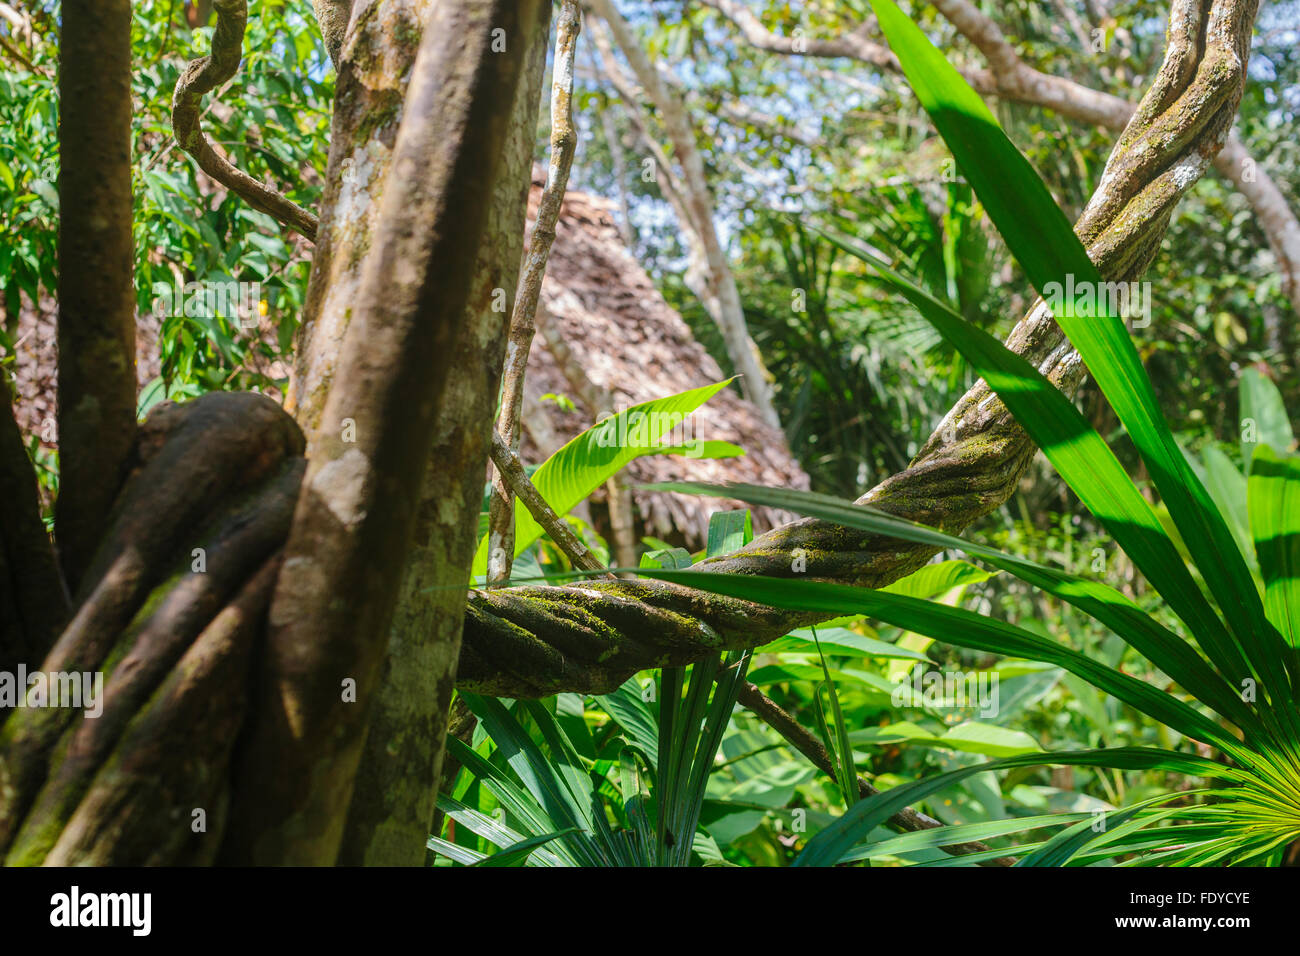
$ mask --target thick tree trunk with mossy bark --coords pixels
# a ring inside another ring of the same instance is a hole
[[[357,0],[356,24],[340,54],[325,189],[310,278],[285,407],[297,418],[312,449],[359,287],[364,260],[377,226],[397,134],[402,120],[409,75],[421,37],[422,25],[433,7],[433,0]]]
[[[246,747],[240,755],[226,843],[229,859],[249,862],[318,864],[335,862],[376,692],[433,437],[444,406],[446,379],[473,286],[477,254],[508,134],[512,107],[527,49],[525,26],[534,23],[541,0],[474,0],[433,6],[415,59],[377,224],[363,268],[335,376],[322,412],[269,617],[266,653]]]
[[[492,265],[479,240],[508,227],[528,182],[502,179],[524,146],[517,103],[537,67],[535,45],[508,40],[505,54],[490,54],[489,31],[504,26],[508,38],[536,37],[545,4],[474,1],[432,8],[413,68],[410,33],[386,29],[381,2],[358,12],[341,52],[338,113],[308,321],[319,320],[334,295],[338,324],[327,336],[318,322],[305,328],[296,409],[308,441],[283,411],[255,396],[216,395],[156,411],[122,456],[127,477],[67,624],[44,668],[109,672],[104,717],[92,727],[77,711],[15,710],[0,727],[0,851],[8,862],[412,862],[439,763],[459,600],[422,590],[423,582],[467,580],[475,505],[468,486],[482,479],[501,326],[478,309],[493,268],[510,269],[509,249]],[[770,608],[646,581],[605,581],[564,588],[515,588],[470,595],[459,662],[459,685],[506,697],[610,689],[641,667],[689,663],[724,647],[752,646],[807,619]],[[1174,204],[1220,148],[1239,99],[1255,5],[1247,0],[1177,1],[1166,63],[1123,137],[1077,230],[1107,279],[1134,279],[1154,256]],[[892,513],[955,531],[1004,502],[1035,450],[999,402],[980,384],[952,410],[912,465],[861,499]],[[928,550],[814,521],[799,520],[702,569],[817,578],[878,587],[925,563]],[[1009,343],[1069,392],[1085,371],[1040,301],[1013,332]],[[447,389],[454,373],[474,377],[473,356],[486,379],[470,399],[452,404]],[[380,201],[380,215],[366,218],[358,188]],[[387,787],[410,767],[416,780],[407,791]],[[355,105],[370,95],[389,107],[369,114]],[[10,593],[1,620],[20,616]],[[377,773],[357,788],[358,765]],[[378,692],[401,698],[374,709]],[[346,681],[355,681],[355,704],[345,701]]]
[[[261,396],[217,393],[185,405],[161,405],[141,429],[132,456],[130,476],[109,517],[109,528],[88,570],[76,613],[45,660],[26,662],[47,672],[103,672],[102,714],[90,720],[69,707],[23,708],[10,712],[0,728],[0,854],[8,863],[37,862],[64,845],[67,863],[81,860],[63,841],[64,828],[80,813],[84,825],[116,832],[121,842],[120,862],[139,861],[143,846],[181,846],[194,808],[212,815],[230,784],[226,761],[247,693],[249,674],[245,668],[227,687],[213,687],[211,675],[189,684],[183,674],[205,651],[194,650],[230,604],[247,609],[258,600],[244,588],[284,545],[302,473],[302,438],[296,427],[271,400]],[[102,817],[87,808],[105,799],[115,762],[134,767],[151,752],[162,794],[153,799],[191,797],[199,779],[210,789],[208,801],[170,806],[176,813],[122,819],[109,805]],[[169,719],[197,710],[210,714],[213,724],[181,724],[166,731],[178,738],[192,736],[190,746],[169,751],[155,749],[136,732],[142,724],[157,730]],[[220,655],[235,662],[248,656],[262,617],[243,613],[234,632],[217,640],[231,646]],[[159,696],[159,684],[172,681],[170,695]],[[104,860],[102,843],[94,858]]]
[[[548,48],[551,9],[541,2],[531,23],[521,20],[518,39],[526,51],[504,150],[473,275],[473,284],[457,340],[414,522],[413,540],[404,572],[366,746],[358,774],[339,862],[346,864],[420,865],[425,859],[425,844],[432,820],[465,608],[464,591],[477,542],[477,529],[493,416],[499,391],[511,303],[500,300],[514,292],[521,263],[532,159]]]

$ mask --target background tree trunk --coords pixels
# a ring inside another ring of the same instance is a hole
[[[744,375],[740,383],[743,394],[756,406],[765,422],[779,428],[781,424],[773,403],[770,377],[749,334],[737,286],[713,219],[714,210],[703,161],[696,144],[694,129],[681,99],[666,85],[626,23],[610,0],[586,0],[586,5],[607,24],[643,90],[659,114],[682,170],[679,191],[686,215],[681,224],[696,263],[687,273],[687,281],[721,331],[728,355],[737,373]]]

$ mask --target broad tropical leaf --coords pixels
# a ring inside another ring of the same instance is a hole
[[[727,380],[633,406],[601,421],[566,444],[531,474],[531,480],[543,498],[558,515],[563,516],[634,459],[648,455],[677,454],[697,458],[734,457],[745,453],[738,446],[725,442],[695,440],[682,444],[672,444],[687,417],[731,382]],[[515,557],[543,534],[542,529],[524,507],[515,507]],[[487,571],[488,543],[486,536],[480,540],[472,571],[473,576],[483,576]]]

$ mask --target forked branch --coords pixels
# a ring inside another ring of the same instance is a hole
[[[566,555],[577,569],[588,571],[601,571],[605,568],[548,504],[527,476],[518,455],[507,446],[499,434],[494,431],[492,435],[491,457],[497,473],[516,498],[522,502],[536,521]]]

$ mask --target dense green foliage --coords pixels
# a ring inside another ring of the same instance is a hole
[[[162,380],[141,394],[144,407],[167,395],[191,396],[214,390],[279,389],[284,379],[271,366],[290,349],[305,291],[310,247],[284,232],[278,223],[212,184],[171,140],[171,100],[176,81],[189,60],[205,53],[211,29],[189,29],[179,0],[154,0],[134,5],[133,131],[135,166],[136,291],[146,336]],[[296,202],[311,207],[319,200],[327,150],[333,78],[309,13],[284,0],[254,5],[240,74],[202,116],[207,133],[243,171],[274,183]],[[26,63],[7,58],[0,79],[0,220],[0,285],[6,307],[1,341],[10,352],[21,307],[49,306],[55,294],[57,218],[57,3],[34,13],[39,39]],[[234,315],[155,315],[155,285],[232,281],[259,284],[268,310],[257,329],[241,328]]]
[[[1090,268],[1066,237],[1035,245],[1016,230],[1068,223],[1094,190],[1114,136],[1041,110],[998,101],[987,116],[952,82],[930,98],[861,63],[784,57],[750,48],[712,10],[650,1],[620,4],[657,56],[682,78],[751,330],[770,370],[789,444],[826,499],[751,490],[750,500],[935,543],[948,557],[877,593],[691,575],[692,555],[645,539],[643,571],[842,615],[742,655],[636,679],[600,699],[571,694],[527,704],[468,698],[480,722],[471,740],[450,745],[462,769],[442,803],[430,862],[498,865],[892,863],[949,865],[941,846],[976,839],[1027,863],[1279,861],[1300,835],[1300,746],[1294,700],[1300,607],[1300,482],[1290,421],[1300,390],[1295,321],[1250,208],[1229,184],[1208,176],[1180,205],[1149,277],[1155,296],[1151,326],[1134,334],[1091,317],[1067,329],[1095,376],[1072,404],[996,344],[1046,280]],[[158,400],[222,389],[280,391],[305,295],[312,248],[210,182],[170,140],[170,93],[188,58],[202,53],[210,31],[186,27],[180,0],[134,4],[137,288],[145,362],[159,373],[141,392],[141,413]],[[205,112],[203,125],[237,165],[310,209],[320,201],[334,75],[305,5],[273,0],[252,5],[243,67]],[[57,3],[30,3],[40,34],[27,57],[0,50],[0,344],[10,365],[22,316],[53,308],[57,219]],[[907,463],[951,403],[983,374],[1046,452],[1008,505],[959,540],[897,525],[845,502]],[[576,99],[583,136],[574,185],[627,199],[636,254],[729,374],[720,336],[681,278],[685,252],[657,184],[642,177],[642,149],[612,90],[585,73]],[[1113,4],[1103,51],[1087,49],[1044,4],[1015,0],[994,13],[1029,64],[1132,99],[1164,52],[1164,13],[1139,2]],[[1295,119],[1300,72],[1293,2],[1265,6],[1237,130],[1296,209],[1300,206]],[[266,309],[255,329],[228,315],[155,314],[155,285],[228,280],[259,283]],[[588,433],[538,481],[559,511],[570,509],[623,465]],[[748,4],[772,30],[827,37],[874,13],[867,2],[763,3]],[[837,765],[825,775],[734,699],[738,679],[749,679],[817,734]],[[977,156],[954,157],[942,138],[945,107],[988,126],[982,178]],[[568,568],[563,554],[529,525],[519,539],[515,579]],[[927,677],[958,673],[997,691],[997,703],[927,694]],[[978,60],[945,21],[918,5],[910,8],[924,32],[957,61]],[[953,829],[898,835],[885,820],[910,802]],[[707,554],[727,553],[747,539],[745,517],[720,513]],[[1043,180],[1009,174],[993,117]],[[1029,190],[1039,198],[1036,218],[1018,224],[1006,209],[1006,190]],[[57,484],[57,463],[36,435],[31,446],[49,491]],[[914,37],[917,79],[946,76]],[[1240,698],[1239,674],[1260,683],[1259,707]],[[599,557],[610,550],[592,528],[569,516]],[[859,802],[853,772],[885,793]],[[1231,795],[1216,802],[1200,789],[1214,775]]]

